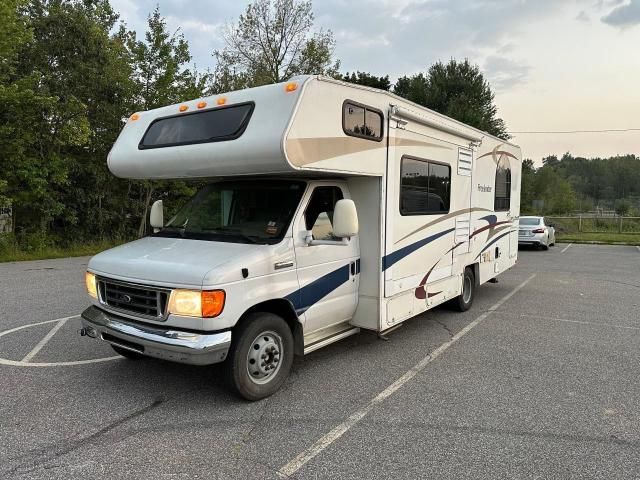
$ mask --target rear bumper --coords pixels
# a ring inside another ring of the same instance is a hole
[[[227,331],[210,334],[187,332],[138,323],[104,311],[92,305],[82,313],[81,318],[85,333],[92,338],[99,338],[113,345],[148,356],[180,363],[196,365],[207,365],[221,362],[226,359],[231,343],[231,332]]]
[[[540,245],[544,243],[542,240],[538,240],[530,238],[526,238],[528,239],[519,239],[518,242],[519,244],[532,245]]]
[[[545,244],[545,238],[544,234],[534,234],[536,235],[528,236],[519,236],[518,239],[518,243],[521,244],[537,245],[541,245]]]

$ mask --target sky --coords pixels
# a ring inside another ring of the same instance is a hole
[[[425,71],[434,61],[466,58],[480,66],[495,92],[499,113],[511,132],[640,129],[640,0],[358,0],[314,0],[315,29],[331,30],[336,40],[335,58],[339,58],[343,72],[359,70],[395,78]],[[171,31],[180,28],[189,42],[195,64],[200,70],[214,66],[212,51],[223,46],[221,34],[225,26],[236,21],[249,2],[236,0],[111,0],[111,4],[128,26],[140,35],[144,32],[148,14],[158,5]],[[542,158],[551,154],[560,156],[566,152],[589,158],[631,153],[640,155],[640,131],[628,132],[560,134],[513,133],[513,141],[522,147],[524,156],[539,164]]]

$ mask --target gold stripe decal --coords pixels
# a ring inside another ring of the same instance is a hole
[[[393,243],[395,244],[399,243],[411,236],[421,231],[439,223],[455,217],[462,214],[475,212],[480,211],[487,212],[491,212],[493,211],[488,209],[477,207],[472,208],[463,209],[452,212],[428,223],[409,233]]]
[[[342,137],[287,138],[285,145],[286,154],[294,166],[301,166],[329,159],[362,152],[387,148],[385,139],[379,142],[344,135],[346,136]],[[395,137],[390,137],[390,145],[401,148],[408,147],[415,147],[449,149],[451,148],[434,143],[418,140]]]

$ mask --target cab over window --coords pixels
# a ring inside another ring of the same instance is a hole
[[[332,225],[334,208],[337,201],[343,199],[342,190],[338,187],[326,186],[328,187],[316,187],[313,192],[308,206],[305,213],[305,219],[306,229],[312,231],[313,240],[337,240],[333,235],[333,229]]]
[[[400,213],[404,216],[409,215],[422,215],[448,213],[450,202],[450,188],[451,170],[450,166],[427,161],[410,158],[402,158],[401,163]]]

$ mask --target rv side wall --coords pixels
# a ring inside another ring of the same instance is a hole
[[[469,266],[479,273],[478,283],[483,283],[514,265],[517,258],[517,220],[519,213],[520,152],[517,147],[486,136],[479,147],[471,145],[469,141],[412,121],[399,123],[391,118],[389,158],[386,180],[386,211],[385,246],[382,257],[384,299],[380,317],[380,330],[384,330],[461,294],[463,270]]]

